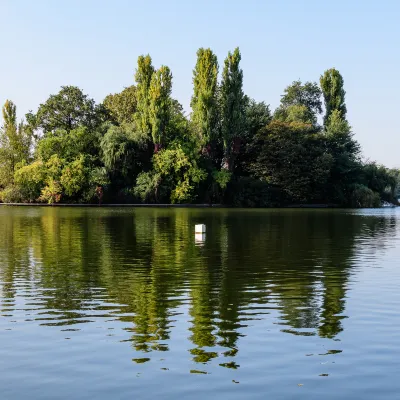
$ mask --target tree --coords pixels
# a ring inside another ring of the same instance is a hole
[[[89,169],[86,164],[85,156],[82,153],[80,156],[70,163],[66,164],[62,171],[60,179],[60,183],[62,186],[64,193],[68,196],[73,196],[83,190],[88,183]]]
[[[15,168],[16,160],[15,147],[17,136],[16,105],[12,102],[7,100],[2,109],[4,124],[1,130],[0,143],[0,166],[1,170],[0,179],[0,185],[4,187],[13,182],[13,176]]]
[[[239,65],[241,58],[239,48],[236,48],[233,53],[229,52],[224,64],[221,86],[221,93],[220,97],[221,107],[221,128],[224,150],[223,168],[231,172],[234,168],[234,162],[240,148],[240,141],[244,134],[245,130],[245,99],[243,91],[243,72]]]
[[[43,188],[41,192],[41,196],[39,197],[39,201],[47,202],[49,204],[59,203],[62,197],[62,188],[58,181],[53,180],[55,179],[49,178],[48,182],[47,180],[47,185]]]
[[[64,86],[40,105],[36,113],[27,113],[25,122],[18,123],[16,106],[8,100],[3,107],[4,124],[0,130],[0,199],[9,202],[31,202],[39,199],[47,201],[103,201],[130,202],[140,199],[150,202],[190,202],[195,200],[247,206],[279,206],[287,202],[336,204],[343,206],[372,206],[382,200],[397,203],[400,190],[400,172],[374,163],[361,161],[361,151],[346,117],[347,113],[343,77],[334,67],[320,75],[320,84],[297,80],[285,88],[279,106],[272,115],[268,105],[245,96],[243,92],[243,74],[239,49],[229,52],[223,64],[220,85],[218,79],[219,67],[216,55],[208,48],[199,48],[193,72],[193,91],[190,104],[192,111],[188,119],[180,102],[172,97],[172,73],[168,67],[154,68],[149,54],[138,57],[134,84],[115,94],[110,94],[98,105],[76,86]],[[319,116],[322,112],[322,98],[326,109],[323,126],[319,125]]]
[[[343,78],[337,69],[333,68],[324,72],[324,75],[320,77],[320,83],[324,100],[326,112],[324,118],[324,124],[326,126],[333,111],[337,110],[340,114],[343,119],[347,118],[346,117],[347,110],[345,102],[345,94]]]
[[[154,72],[151,81],[149,91],[149,117],[155,152],[156,153],[160,150],[165,141],[168,127],[171,117],[171,102],[172,80],[172,75],[170,69],[166,66],[161,66],[161,68]]]
[[[11,101],[7,100],[4,105],[2,111],[4,124],[0,131],[0,186],[4,187],[13,182],[14,173],[18,163],[29,161],[31,142],[31,132],[23,122],[17,125],[16,105]]]
[[[257,140],[252,144],[258,148],[257,157],[250,167],[252,175],[272,185],[278,186],[286,193],[287,201],[304,203],[318,201],[324,198],[324,192],[333,160],[331,155],[326,154],[323,135],[313,133],[313,128],[307,124],[299,123],[289,123],[277,121],[273,121],[266,127],[260,130],[257,136]]]
[[[257,148],[251,145],[256,136],[257,132],[262,128],[266,127],[270,122],[272,118],[269,106],[262,102],[258,102],[245,96],[245,129],[242,136],[240,150],[235,163],[235,175],[242,176],[248,175],[248,166],[250,165],[251,161],[255,159],[257,155]]]
[[[250,143],[260,129],[265,127],[269,123],[270,123],[272,118],[271,113],[269,106],[264,102],[257,102],[253,99],[251,99],[246,96],[245,101],[245,129],[244,133],[243,138],[247,143]]]
[[[137,84],[136,89],[137,108],[137,112],[135,115],[135,120],[138,129],[150,136],[151,134],[150,115],[149,111],[150,103],[150,87],[151,81],[154,71],[154,69],[150,55],[145,56],[141,55],[138,59],[138,64],[135,75],[135,79]]]
[[[143,169],[147,169],[150,162],[150,155],[147,149],[148,145],[148,139],[147,135],[140,131],[136,130],[134,125],[127,125],[117,126],[112,125],[108,128],[100,143],[101,151],[101,160],[104,165],[116,184],[123,186],[123,182],[129,183],[130,181],[135,179],[137,174]]]
[[[64,130],[68,133],[77,128],[83,126],[92,129],[98,126],[102,122],[101,108],[96,107],[94,100],[89,98],[78,87],[72,86],[62,86],[60,92],[55,95],[51,95],[47,101],[39,106],[39,109],[35,115],[31,113],[27,114],[27,119],[33,126],[36,129],[42,130],[45,135],[58,129]]]
[[[342,205],[350,205],[352,196],[353,185],[359,181],[361,176],[360,151],[360,145],[354,140],[351,128],[347,121],[342,118],[340,111],[334,110],[331,114],[326,124],[325,129],[326,150],[332,157],[333,161],[327,185],[326,193],[327,199],[334,203]]]
[[[191,101],[192,112],[191,117],[194,126],[204,150],[209,154],[211,150],[211,143],[217,139],[218,135],[218,108],[217,93],[218,63],[216,55],[209,49],[200,48],[197,52],[197,61],[193,73],[193,78],[194,92]]]
[[[195,134],[193,132],[192,126],[190,122],[187,118],[183,109],[182,105],[175,99],[171,98],[170,103],[169,117],[170,117],[167,127],[165,135],[165,141],[169,146],[173,143],[179,144],[189,150],[189,148],[198,153],[198,141]]]
[[[23,197],[25,201],[32,202],[38,199],[40,195],[41,190],[44,186],[46,177],[46,167],[41,160],[37,160],[30,164],[22,166],[22,167],[15,171],[14,177],[14,181],[15,185],[19,190]]]
[[[5,104],[4,104],[2,112],[3,114],[4,125],[3,129],[10,134],[9,135],[9,136],[16,135],[17,125],[16,106],[12,101],[6,100]]]
[[[91,130],[85,126],[81,126],[69,132],[59,129],[53,132],[50,132],[38,140],[36,150],[36,156],[46,162],[51,156],[55,154],[64,159],[70,161],[82,154],[86,154],[98,159],[100,148],[100,141],[103,133],[96,130]]]
[[[120,93],[110,94],[104,99],[103,104],[105,108],[109,113],[113,121],[120,125],[124,123],[132,123],[134,120],[134,116],[137,110],[136,87],[133,85],[126,88]]]
[[[383,165],[379,165],[374,162],[367,162],[363,167],[364,183],[367,187],[380,196],[381,200],[397,203],[396,194],[396,190],[398,183],[396,175],[390,170]]]
[[[321,91],[316,82],[307,82],[303,85],[301,81],[299,80],[294,82],[284,90],[284,94],[281,99],[281,104],[275,112],[274,119],[284,122],[301,122],[314,125],[317,125],[317,115],[322,113]]]
[[[154,167],[153,171],[142,173],[138,176],[134,193],[144,201],[152,200],[156,202],[164,200],[174,203],[191,202],[196,196],[195,189],[197,185],[207,177],[207,173],[197,165],[196,159],[191,160],[181,147],[164,149],[154,155],[153,161]]]

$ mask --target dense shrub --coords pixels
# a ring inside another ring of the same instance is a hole
[[[360,208],[373,208],[381,206],[381,199],[378,193],[375,192],[363,185],[359,184],[355,184],[352,189],[351,200],[351,207]]]
[[[24,199],[28,202],[33,202],[39,198],[41,191],[45,184],[46,174],[46,168],[42,161],[36,161],[31,164],[23,166],[15,172],[14,177],[15,184],[18,188]]]
[[[19,188],[15,186],[9,186],[0,192],[0,201],[4,203],[20,203],[24,202],[24,198],[23,194]]]

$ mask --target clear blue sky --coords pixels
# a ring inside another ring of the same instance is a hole
[[[313,0],[209,0],[195,1],[187,0],[151,1],[119,0],[0,0],[0,104],[8,98],[16,102],[20,118],[29,110],[35,110],[49,95],[57,92],[61,85],[77,85],[97,101],[101,101],[108,93],[116,92],[133,83],[133,75],[138,55],[148,53],[152,56],[154,65],[168,64],[174,75],[174,94],[188,112],[192,88],[192,72],[198,47],[210,47],[215,51],[221,65],[228,51],[239,45],[242,55],[245,93],[259,101],[264,100],[274,109],[278,104],[284,88],[296,79],[317,81],[324,70],[333,67],[338,68],[344,77],[347,94],[348,118],[366,157],[393,167],[400,167],[400,100],[400,0],[337,0],[333,1]]]

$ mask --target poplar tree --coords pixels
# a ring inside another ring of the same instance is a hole
[[[16,105],[11,101],[7,100],[3,107],[2,112],[4,124],[1,130],[0,135],[0,185],[5,186],[13,182],[13,174],[15,169],[16,159],[15,161],[16,155],[14,150],[17,134]]]
[[[233,172],[235,157],[239,151],[240,144],[240,140],[244,133],[245,129],[245,97],[243,91],[243,72],[240,67],[241,55],[238,47],[233,53],[229,52],[224,64],[221,86],[220,103],[221,101],[221,127],[224,149],[224,153],[223,168]]]
[[[218,75],[218,63],[216,55],[209,49],[200,48],[197,52],[197,61],[193,73],[193,78],[194,92],[191,101],[191,105],[192,111],[191,118],[198,134],[202,146],[209,152],[210,148],[211,142],[217,138],[218,130],[218,110],[217,91],[218,85],[217,81]]]
[[[17,127],[16,106],[12,101],[8,100],[7,99],[3,107],[2,112],[4,123],[3,128],[4,132],[8,134],[9,137],[16,135]]]
[[[135,75],[135,79],[137,84],[136,89],[137,106],[137,110],[135,120],[138,129],[140,129],[144,133],[151,135],[151,128],[149,110],[150,101],[149,92],[151,80],[154,72],[154,69],[150,55],[142,55],[138,57],[138,64]]]
[[[151,132],[153,141],[155,148],[155,152],[156,154],[164,143],[167,129],[171,116],[171,108],[172,104],[171,100],[172,84],[172,74],[168,66],[161,66],[158,70],[154,72],[150,83],[149,92],[149,120],[151,127]]]
[[[31,137],[30,133],[22,122],[17,124],[16,106],[12,101],[7,100],[4,105],[2,111],[4,124],[0,132],[0,186],[4,186],[12,182],[17,163],[24,161],[28,161],[31,141]]]
[[[345,100],[344,80],[339,71],[334,68],[325,71],[324,75],[320,77],[320,83],[322,90],[326,111],[324,118],[324,122],[325,128],[330,120],[331,113],[336,110],[340,112],[341,117],[345,120],[347,111]]]

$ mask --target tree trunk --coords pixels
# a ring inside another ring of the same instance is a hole
[[[155,143],[154,146],[154,154],[156,154],[162,149],[162,145],[158,143]]]

